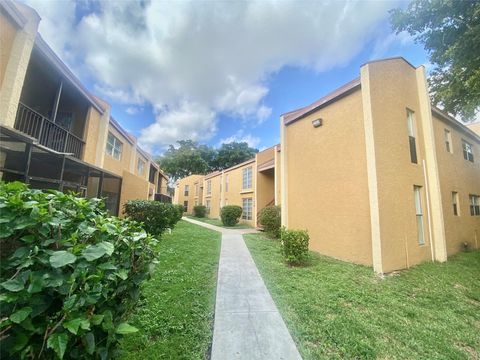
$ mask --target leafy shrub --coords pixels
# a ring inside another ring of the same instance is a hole
[[[197,205],[193,207],[194,216],[200,218],[204,218],[206,214],[207,208],[206,210],[206,206],[202,205]]]
[[[2,255],[0,281],[0,308],[1,358],[47,358],[106,359],[114,356],[116,344],[121,336],[137,330],[122,320],[138,301],[140,283],[150,275],[149,269],[155,261],[155,246],[157,241],[145,232],[137,222],[107,216],[102,200],[81,198],[55,191],[30,190],[25,184],[17,183],[0,183],[0,247]]]
[[[270,206],[264,208],[260,211],[259,220],[260,224],[264,227],[265,232],[276,238],[280,237],[281,219],[281,210],[280,206]]]
[[[234,205],[227,205],[221,208],[221,220],[224,226],[234,226],[238,223],[243,211],[241,206]]]
[[[307,231],[299,230],[288,230],[282,227],[281,232],[281,244],[282,254],[286,262],[291,265],[298,265],[307,259],[308,255],[309,237]]]
[[[129,200],[124,205],[124,213],[130,218],[135,221],[142,222],[147,233],[151,234],[158,237],[168,229],[172,229],[181,218],[183,214],[183,207],[180,205],[175,205],[156,201],[140,200]]]

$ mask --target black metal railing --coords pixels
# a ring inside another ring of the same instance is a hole
[[[77,158],[81,159],[84,144],[83,140],[65,129],[22,103],[19,103],[14,128],[37,139],[41,145],[43,145],[58,152],[73,154]]]

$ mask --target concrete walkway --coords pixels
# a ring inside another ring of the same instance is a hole
[[[255,232],[255,229],[240,230],[226,229],[190,219],[183,218],[187,221],[222,233],[222,242],[218,273],[215,315],[214,330],[211,359],[218,360],[242,359],[249,360],[260,359],[264,360],[277,359],[292,360],[301,358],[297,349],[274,302],[269,293],[243,240],[242,234]]]

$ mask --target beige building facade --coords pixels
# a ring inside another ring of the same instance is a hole
[[[237,205],[242,207],[243,213],[240,221],[253,227],[258,227],[258,214],[261,209],[268,206],[279,205],[280,183],[279,177],[280,157],[280,146],[276,145],[258,153],[251,159],[222,171],[218,171],[205,175],[192,175],[177,181],[175,189],[174,203],[183,205],[189,215],[193,215],[193,206],[198,205],[204,205],[207,209],[207,217],[215,219],[220,218],[221,207],[228,205]]]
[[[138,146],[136,138],[126,132],[110,115],[110,105],[91,94],[52,50],[37,32],[40,19],[35,10],[22,3],[5,0],[0,3],[0,43],[1,47],[0,82],[0,179],[4,181],[24,181],[34,188],[48,188],[75,192],[87,197],[105,197],[109,212],[121,215],[123,204],[130,199],[161,199],[168,202],[167,184],[168,179],[149,155]]]
[[[472,130],[430,105],[424,67],[415,68],[401,57],[367,63],[361,67],[359,77],[309,106],[284,114],[281,119],[281,165],[282,223],[289,228],[308,229],[311,249],[335,258],[371,266],[379,273],[386,273],[427,261],[446,261],[447,257],[465,249],[479,249],[480,213],[478,202],[480,191],[480,137]]]

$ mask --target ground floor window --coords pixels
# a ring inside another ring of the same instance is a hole
[[[245,198],[243,199],[242,200],[242,209],[243,207],[242,219],[247,220],[252,220],[253,198]]]
[[[414,186],[414,190],[415,208],[416,212],[417,234],[417,240],[419,245],[424,245],[425,243],[424,229],[423,218],[423,211],[422,206],[421,193],[422,187],[420,186]]]
[[[459,216],[458,201],[458,193],[456,192],[452,192],[452,198],[453,212],[454,216]]]
[[[206,205],[206,213],[209,214],[210,214],[211,202],[210,200],[206,200],[205,207]]]
[[[188,201],[184,201],[183,205],[184,209],[184,212],[188,212]]]

